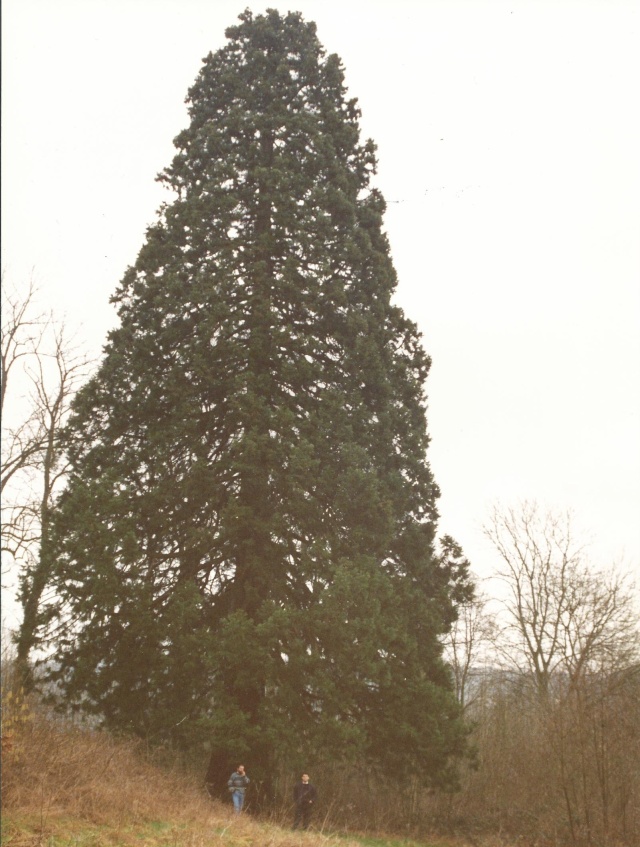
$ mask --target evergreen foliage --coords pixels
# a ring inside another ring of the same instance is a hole
[[[390,775],[410,767],[435,785],[452,782],[451,762],[466,749],[466,734],[438,642],[468,589],[466,561],[453,540],[436,547],[438,490],[428,464],[424,385],[430,365],[415,326],[391,300],[397,282],[382,224],[385,201],[369,183],[376,166],[374,145],[360,142],[357,101],[347,98],[339,57],[324,54],[313,24],[272,10],[256,18],[247,10],[227,32],[228,44],[207,58],[189,95],[190,125],[175,140],[177,155],[159,179],[174,191],[115,295],[121,324],[110,334],[101,368],[78,395],[67,438],[73,473],[56,514],[56,674],[67,698],[102,716],[107,725],[189,744],[205,740],[237,761],[245,758],[254,777],[264,777],[283,757],[293,764],[323,757],[363,757]]]

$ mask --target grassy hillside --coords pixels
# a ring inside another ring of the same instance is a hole
[[[3,697],[2,844],[14,847],[101,847],[249,847],[299,847],[412,847],[416,842],[390,838],[330,833],[319,814],[315,830],[304,833],[291,831],[288,819],[277,823],[258,821],[247,814],[235,817],[229,805],[212,802],[201,785],[189,774],[153,764],[142,744],[60,722],[33,708],[22,698],[11,693]],[[454,842],[430,841],[428,847],[443,847]]]

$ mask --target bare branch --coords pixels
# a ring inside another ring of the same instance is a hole
[[[4,272],[3,274],[2,297],[2,321],[0,333],[1,363],[1,390],[0,413],[4,414],[9,379],[18,361],[37,353],[47,321],[42,314],[31,315],[36,289],[32,279],[25,293],[21,296],[13,292],[7,292],[4,285]]]
[[[507,586],[507,595],[503,602],[508,628],[502,649],[515,665],[531,674],[540,693],[547,694],[552,676],[561,675],[573,684],[586,673],[607,662],[626,662],[637,653],[638,632],[637,619],[633,612],[633,588],[628,579],[612,570],[596,572],[590,568],[583,548],[575,542],[572,530],[572,515],[541,511],[535,503],[525,502],[514,508],[494,508],[484,531],[502,560],[496,576]]]
[[[488,599],[483,593],[477,593],[473,599],[458,605],[458,618],[444,638],[445,654],[452,671],[457,699],[463,707],[471,706],[476,694],[472,689],[472,676],[482,662],[488,648],[494,644],[496,633],[496,625],[488,610]]]
[[[64,325],[34,312],[35,289],[31,283],[23,297],[7,296],[3,311],[2,340],[2,402],[8,401],[8,388],[12,393],[12,402],[17,401],[13,416],[19,414],[21,402],[24,406],[23,418],[3,431],[3,464],[0,484],[3,496],[2,552],[11,558],[20,571],[21,598],[24,615],[18,638],[17,660],[25,665],[35,641],[42,597],[48,583],[50,562],[46,552],[51,510],[54,498],[65,478],[68,463],[62,452],[60,436],[75,392],[88,372],[88,361],[69,341]],[[15,385],[24,392],[16,395]]]

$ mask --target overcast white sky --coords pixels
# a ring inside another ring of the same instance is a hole
[[[172,140],[187,121],[184,99],[205,55],[224,44],[224,31],[247,5],[257,14],[269,6],[300,11],[317,24],[321,43],[342,58],[351,95],[360,99],[363,135],[378,143],[380,187],[389,203],[386,225],[399,278],[398,302],[419,326],[434,364],[428,384],[431,464],[441,489],[441,530],[458,538],[479,574],[489,574],[493,558],[480,533],[491,503],[530,498],[557,509],[573,508],[578,528],[594,541],[592,557],[599,566],[623,557],[629,570],[640,569],[640,117],[638,106],[640,6],[637,2],[568,0],[295,0],[257,5],[238,0],[4,0],[2,37],[3,265],[7,282],[19,287],[34,273],[44,307],[53,307],[95,354],[115,320],[107,300],[142,245],[146,226],[165,196],[153,178],[173,157]]]

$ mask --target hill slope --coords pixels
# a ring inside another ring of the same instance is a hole
[[[153,765],[141,744],[130,740],[117,740],[103,732],[89,730],[58,721],[31,707],[21,698],[10,694],[3,698],[2,844],[14,847],[102,847],[217,847],[246,847],[253,844],[262,847],[316,847],[409,846],[414,842],[365,837],[357,838],[323,831],[323,821],[318,818],[316,830],[303,833],[290,831],[286,820],[282,826],[252,819],[250,815],[234,816],[230,806],[212,801],[194,778],[182,772]]]

